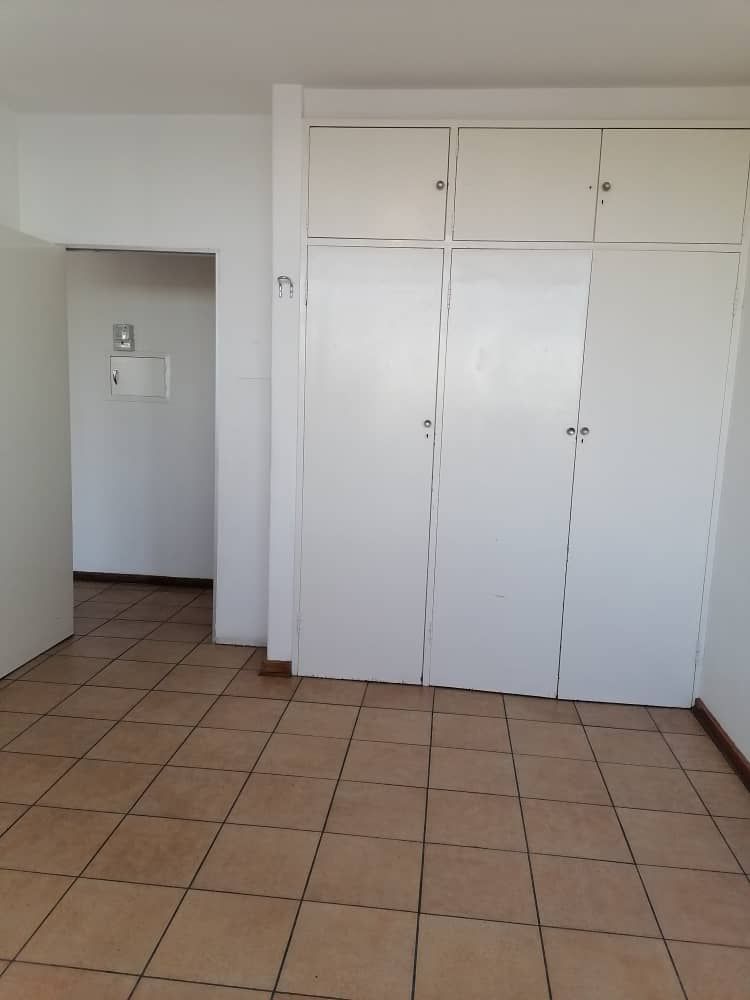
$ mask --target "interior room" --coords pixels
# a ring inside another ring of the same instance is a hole
[[[0,609],[0,1000],[748,1000],[750,977],[750,529],[750,59],[750,8],[739,0],[625,5],[591,0],[379,5],[134,0],[131,4],[7,0],[0,11]]]

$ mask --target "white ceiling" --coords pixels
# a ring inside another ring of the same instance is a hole
[[[17,110],[99,112],[242,112],[268,109],[272,82],[292,82],[325,87],[493,87],[730,85],[750,83],[750,0],[117,0],[0,0],[0,100]]]

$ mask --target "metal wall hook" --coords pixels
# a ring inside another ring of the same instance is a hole
[[[278,292],[279,298],[283,298],[283,294],[284,284],[287,283],[289,288],[289,297],[291,300],[294,296],[294,284],[291,278],[287,275],[279,275],[277,278]]]

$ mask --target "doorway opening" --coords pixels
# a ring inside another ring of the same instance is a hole
[[[66,253],[66,277],[70,389],[73,557],[76,586],[76,635],[96,634],[91,622],[111,619],[192,625],[210,630],[213,621],[211,592],[215,573],[215,254],[75,248]],[[122,604],[122,616],[109,614]],[[129,595],[139,595],[125,607]]]

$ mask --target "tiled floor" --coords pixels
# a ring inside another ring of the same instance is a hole
[[[748,1000],[750,992],[750,796],[690,713],[340,681],[258,677],[259,651],[210,645],[210,593],[79,584],[76,639],[0,683],[0,930],[0,1000],[251,1000],[311,997],[363,1000]]]

